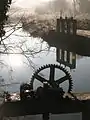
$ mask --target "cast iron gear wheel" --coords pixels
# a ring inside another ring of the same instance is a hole
[[[50,86],[54,88],[58,88],[61,83],[63,83],[63,82],[68,80],[69,84],[68,91],[66,92],[70,93],[72,90],[73,83],[72,82],[72,78],[70,74],[66,69],[59,65],[52,64],[48,64],[48,65],[41,66],[38,70],[37,68],[37,71],[32,75],[30,84],[33,90],[33,84],[35,79],[36,79],[41,82],[43,83],[44,82],[48,82]],[[65,73],[65,76],[60,78],[61,79],[56,80],[54,79],[55,75],[55,68],[59,69],[60,70]],[[38,74],[43,70],[48,68],[50,68],[50,71],[49,80],[48,80],[40,75]]]

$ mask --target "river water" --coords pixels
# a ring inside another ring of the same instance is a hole
[[[58,64],[60,63],[56,62],[56,48],[52,47],[50,48],[47,43],[42,40],[43,39],[37,38],[33,38],[31,37],[25,32],[21,29],[15,32],[7,39],[8,43],[12,42],[13,44],[14,42],[14,52],[16,53],[20,52],[21,49],[18,48],[17,45],[18,44],[22,45],[21,44],[22,41],[25,41],[23,46],[23,50],[30,49],[32,53],[35,53],[33,56],[30,52],[30,57],[28,54],[29,58],[30,61],[28,62],[25,56],[23,55],[18,54],[12,55],[14,54],[8,55],[1,55],[1,59],[3,59],[8,65],[8,67],[4,66],[6,67],[1,68],[1,71],[0,76],[5,79],[5,84],[14,83],[30,82],[30,78],[31,78],[33,72],[38,68],[43,65],[48,64]],[[82,56],[77,55],[76,62],[76,69],[72,70],[70,70],[67,66],[66,68],[71,74],[73,81],[73,91],[76,92],[90,92],[90,57]],[[20,84],[13,84],[9,86],[5,86],[4,89],[7,90],[14,92],[19,91]],[[37,53],[35,52],[40,51]],[[11,50],[10,52],[12,52]],[[30,64],[28,63],[30,62]],[[33,68],[34,66],[34,70]]]

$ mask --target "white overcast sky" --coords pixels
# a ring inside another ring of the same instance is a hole
[[[12,0],[15,1],[14,5],[21,7],[28,8],[29,7],[33,7],[38,5],[42,3],[42,2],[46,2],[51,1],[53,0]],[[69,0],[67,1],[71,1],[73,0]]]
[[[12,0],[16,2],[14,4],[17,6],[24,7],[28,8],[26,7],[33,7],[42,3],[43,2],[47,2],[51,0]]]

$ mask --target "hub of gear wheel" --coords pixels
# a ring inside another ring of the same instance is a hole
[[[32,75],[31,79],[30,84],[33,90],[33,84],[36,78],[39,82],[43,83],[46,82],[51,86],[49,87],[55,88],[59,88],[61,84],[65,82],[66,81],[68,81],[68,91],[66,92],[70,93],[72,90],[73,83],[72,82],[72,78],[70,74],[66,69],[59,65],[52,64],[48,64],[48,65],[41,66],[40,68],[36,70],[36,72]],[[65,74],[64,76],[59,78],[60,79],[55,80],[55,69],[57,69],[61,71]],[[47,79],[41,76],[40,73],[41,71],[46,69],[49,68],[49,79]]]

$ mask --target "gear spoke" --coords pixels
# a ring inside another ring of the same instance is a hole
[[[68,80],[68,76],[65,76],[61,78],[56,81],[57,84],[60,84],[67,80]]]
[[[47,80],[39,75],[35,75],[37,76],[35,78],[41,82],[44,83],[42,82],[47,82]]]
[[[51,83],[54,82],[55,69],[55,67],[54,66],[50,66],[50,73],[49,80]]]

